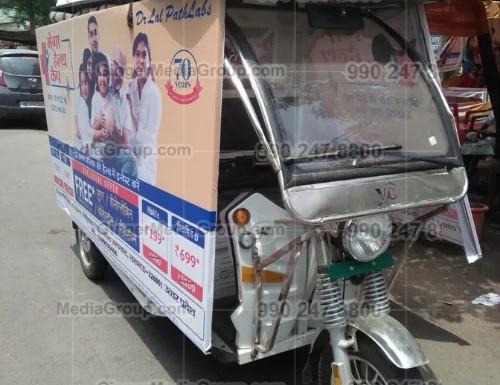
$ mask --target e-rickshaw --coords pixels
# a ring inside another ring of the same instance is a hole
[[[449,204],[459,205],[469,255],[479,253],[466,197],[467,179],[461,157],[454,120],[432,69],[431,45],[422,1],[389,0],[371,1],[283,1],[227,1],[225,11],[225,32],[221,98],[220,143],[218,153],[217,212],[213,288],[211,347],[207,351],[221,361],[244,364],[304,346],[311,347],[303,382],[322,384],[424,384],[433,378],[423,351],[407,329],[391,316],[385,274],[396,261],[388,250],[393,241],[402,239],[390,213],[415,208],[432,207],[425,216],[412,221],[417,235],[424,222]],[[144,287],[133,282],[107,250],[99,246],[97,234],[87,233],[75,222],[81,262],[89,279],[102,278],[104,262],[110,264],[144,307],[155,314],[166,316]],[[59,13],[85,13],[85,1],[56,9]],[[128,23],[134,24],[135,4],[130,2]],[[186,8],[202,5],[203,1],[185,1]],[[215,186],[205,186],[207,193]]]

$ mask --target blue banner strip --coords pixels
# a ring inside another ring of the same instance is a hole
[[[112,170],[114,172],[102,172],[107,169],[101,162],[82,153],[67,144],[49,135],[49,144],[53,147],[90,168],[101,175],[108,178],[154,203],[163,208],[196,225],[208,231],[214,231],[216,227],[216,211],[209,211],[149,184],[138,179],[123,175]]]
[[[180,235],[189,241],[194,243],[203,249],[205,245],[205,238],[203,233],[187,223],[180,219],[173,216],[172,221],[172,227],[173,231]]]
[[[155,205],[149,204],[146,200],[142,200],[142,212],[146,214],[160,223],[168,227],[169,226],[168,221],[168,216],[167,212],[166,212]]]

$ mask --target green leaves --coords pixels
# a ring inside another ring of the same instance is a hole
[[[12,13],[13,21],[21,25],[28,25],[31,32],[34,33],[36,27],[47,24],[49,21],[49,13],[51,8],[56,5],[56,0],[0,0],[0,10],[3,9]]]

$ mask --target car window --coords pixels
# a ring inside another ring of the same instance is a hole
[[[0,57],[0,69],[8,73],[18,75],[27,75],[40,76],[40,69],[38,60],[38,56],[26,56],[17,55],[13,56],[8,56]]]

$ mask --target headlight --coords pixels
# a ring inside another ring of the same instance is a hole
[[[388,215],[377,215],[348,221],[344,229],[343,238],[343,246],[353,258],[361,262],[370,262],[387,250],[391,239],[392,223]]]

